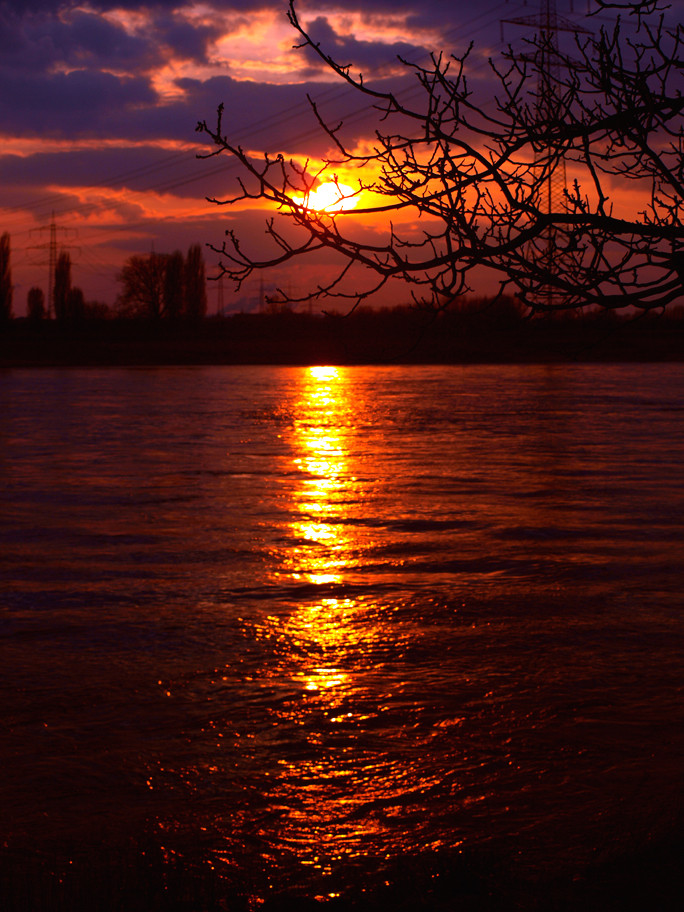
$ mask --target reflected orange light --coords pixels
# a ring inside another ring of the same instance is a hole
[[[313,366],[308,368],[309,375],[317,380],[328,380],[334,378],[338,378],[339,374],[339,368],[332,366]]]
[[[291,612],[268,618],[268,631],[282,646],[277,663],[268,670],[268,678],[290,695],[274,712],[276,726],[295,731],[307,747],[277,759],[277,770],[270,783],[270,799],[278,809],[278,837],[301,864],[318,870],[322,877],[331,877],[339,863],[366,854],[368,842],[384,839],[387,824],[372,813],[355,814],[396,786],[397,768],[379,768],[366,749],[358,745],[355,734],[368,715],[368,673],[363,664],[375,632],[368,622],[369,601],[343,593],[340,584],[348,582],[364,547],[363,524],[354,521],[362,509],[361,492],[353,470],[358,453],[357,426],[359,410],[352,384],[353,372],[344,368],[321,366],[302,370],[290,440],[297,481],[290,504],[289,543],[282,553],[285,572],[301,586],[301,599]]]
[[[330,366],[317,366],[306,369],[303,375],[302,394],[297,406],[297,420],[293,431],[294,463],[301,474],[301,484],[295,498],[295,506],[301,516],[292,523],[291,528],[296,544],[288,556],[289,569],[294,578],[305,578],[316,585],[338,582],[345,566],[350,545],[343,507],[344,493],[350,480],[345,424],[347,376],[344,369]]]
[[[349,374],[344,368],[329,366],[314,366],[303,371],[301,389],[292,441],[295,452],[293,461],[302,475],[294,503],[299,516],[290,524],[296,546],[288,551],[287,559],[292,577],[319,586],[340,583],[350,565],[350,555],[354,545],[347,520],[349,489],[355,480],[350,473],[347,438],[353,431],[349,418]],[[288,633],[298,642],[315,641],[329,649],[345,649],[353,638],[347,622],[355,607],[353,600],[327,596],[312,604],[303,605],[287,620]],[[294,677],[299,687],[310,693],[322,693],[345,688],[348,677],[336,664],[320,664],[310,668],[300,669]]]

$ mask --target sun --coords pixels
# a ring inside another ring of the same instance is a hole
[[[323,183],[314,190],[309,192],[306,197],[294,198],[294,202],[307,208],[318,212],[333,213],[354,209],[358,202],[358,197],[350,186],[339,182],[330,181]]]

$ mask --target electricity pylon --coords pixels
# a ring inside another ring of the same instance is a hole
[[[49,242],[33,246],[27,249],[48,250],[48,281],[47,304],[46,312],[49,319],[54,315],[54,288],[57,257],[57,236],[58,230],[65,233],[73,230],[59,226],[55,223],[55,216],[53,211],[49,225],[39,227],[31,230],[31,234],[35,231],[41,232],[45,231],[49,231]],[[42,261],[39,265],[46,265],[45,261]]]
[[[507,19],[502,22],[534,30],[537,37],[537,52],[534,59],[538,70],[536,112],[538,125],[544,129],[549,129],[563,117],[558,91],[560,80],[560,60],[558,44],[558,32],[565,32],[590,34],[590,30],[557,13],[556,0],[540,0],[539,13]],[[543,180],[537,190],[535,202],[539,210],[548,216],[565,208],[567,182],[565,161],[562,155],[557,158],[557,150],[550,147],[537,149],[535,153],[535,166],[543,173]],[[561,265],[556,255],[556,232],[550,224],[544,233],[544,256],[549,273],[557,272]],[[553,306],[553,288],[549,287],[543,295],[547,306]],[[531,59],[523,54],[520,59]]]

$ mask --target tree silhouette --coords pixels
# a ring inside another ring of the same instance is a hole
[[[63,322],[68,318],[68,299],[71,288],[71,260],[70,255],[67,251],[62,251],[57,258],[55,269],[53,299],[55,317],[58,321]]]
[[[368,82],[332,57],[303,27],[291,0],[288,15],[306,53],[314,54],[378,116],[378,125],[370,149],[346,141],[345,123],[327,123],[313,99],[311,109],[332,150],[319,167],[272,153],[256,158],[225,134],[222,105],[213,127],[202,121],[197,126],[215,145],[205,157],[227,154],[239,163],[242,173],[235,195],[218,203],[268,202],[274,211],[265,228],[272,250],[251,249],[230,229],[222,245],[213,248],[222,255],[222,272],[240,285],[258,270],[281,267],[334,252],[340,260],[337,274],[296,299],[279,290],[284,300],[338,297],[357,305],[396,279],[405,282],[416,303],[441,309],[493,277],[500,294],[513,294],[533,311],[594,306],[616,309],[630,305],[643,310],[663,307],[684,295],[684,165],[682,25],[668,26],[654,2],[601,2],[604,9],[620,7],[636,14],[629,19],[631,33],[621,21],[575,37],[571,47],[561,49],[542,28],[518,53],[509,47],[498,61],[489,61],[496,88],[478,100],[469,83],[470,48],[456,56],[433,54],[425,66],[401,61],[421,92],[396,93]],[[307,206],[308,193],[342,169],[358,168],[358,208],[331,214]],[[566,186],[549,205],[548,185],[561,168],[569,175]],[[368,216],[375,217],[375,230],[368,229]]]
[[[67,295],[66,304],[66,319],[70,321],[79,321],[83,320],[86,314],[86,308],[84,294],[81,288],[77,287],[71,287]]]
[[[12,316],[12,311],[13,289],[11,271],[11,242],[10,235],[5,232],[0,237],[0,324],[10,320]]]
[[[176,320],[184,314],[185,306],[184,270],[185,265],[183,256],[180,251],[176,251],[167,256],[164,265],[164,291],[163,312],[165,316],[172,320]]]
[[[200,245],[193,245],[188,250],[185,262],[184,273],[185,301],[186,313],[192,319],[196,320],[205,316],[207,309],[207,298],[204,261]]]
[[[117,303],[118,310],[122,315],[158,319],[162,316],[164,308],[165,274],[166,256],[154,252],[146,256],[134,255],[128,258],[117,278],[123,287]]]
[[[44,319],[46,315],[45,304],[45,296],[43,290],[39,287],[33,287],[29,289],[27,296],[27,311],[29,319],[33,322],[39,322]]]
[[[170,255],[153,253],[147,256],[130,256],[117,277],[123,288],[117,301],[117,310],[124,316],[143,317],[157,319],[164,317],[173,320],[181,318],[200,319],[205,315],[207,305],[204,260],[200,246],[190,246],[185,260],[179,250]]]

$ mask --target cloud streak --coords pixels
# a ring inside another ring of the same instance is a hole
[[[112,0],[37,0],[28,7],[24,0],[0,0],[0,226],[13,235],[17,309],[21,313],[28,286],[46,283],[46,277],[30,263],[35,229],[54,217],[61,224],[86,224],[101,270],[79,276],[79,261],[74,262],[74,278],[90,296],[112,302],[116,293],[115,274],[127,253],[177,246],[219,240],[229,213],[209,207],[204,196],[228,194],[236,171],[223,159],[198,160],[196,154],[206,149],[194,129],[198,119],[212,120],[219,102],[225,104],[224,125],[246,149],[321,158],[330,144],[317,128],[305,94],[315,96],[326,116],[346,119],[350,141],[359,143],[371,136],[375,119],[353,94],[339,85],[316,56],[293,48],[297,38],[286,19],[287,0],[207,0],[203,2]],[[521,3],[487,0],[478,7],[435,0],[359,0],[332,2],[297,2],[298,13],[320,45],[367,80],[389,80],[400,90],[416,79],[397,64],[397,57],[424,61],[431,49],[462,52],[472,38],[483,51],[483,58],[473,57],[475,78],[486,79],[486,56],[499,40],[499,18],[530,10]],[[256,219],[245,219],[249,231]]]

